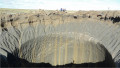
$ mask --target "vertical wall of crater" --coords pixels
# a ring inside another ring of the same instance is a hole
[[[6,51],[13,53],[16,49],[20,50],[18,52],[19,57],[27,60],[30,62],[38,63],[43,62],[50,63],[53,65],[60,65],[73,62],[76,63],[83,63],[88,62],[87,60],[89,59],[90,62],[93,62],[104,61],[105,57],[104,53],[105,51],[103,47],[103,52],[101,51],[102,49],[98,44],[94,44],[88,41],[94,40],[93,41],[95,42],[94,38],[95,39],[101,44],[105,45],[104,46],[110,53],[115,62],[119,62],[120,58],[120,27],[116,25],[105,23],[101,21],[84,20],[80,20],[80,21],[70,18],[72,17],[66,16],[68,17],[63,16],[57,19],[46,17],[44,18],[40,18],[39,21],[33,20],[32,19],[33,23],[29,22],[25,23],[20,23],[20,21],[17,25],[17,27],[13,27],[13,25],[9,25],[9,28],[6,24],[6,27],[4,28],[1,27],[0,44],[0,53],[5,56],[7,57]],[[89,55],[89,56],[96,57],[98,58],[92,58],[84,59],[89,53],[86,52],[90,52],[94,55]],[[88,36],[87,41],[82,41],[82,39],[86,39],[86,37],[85,38],[83,37],[80,38],[78,34],[83,34],[83,36]],[[99,55],[94,56],[95,53],[94,52],[89,50],[92,50],[92,46],[93,46],[93,50],[96,49],[97,52],[101,54]],[[85,52],[84,51],[85,49],[86,54],[83,54],[85,57],[81,57],[81,53],[79,55],[78,52]],[[80,61],[79,62],[77,58],[80,57]],[[50,21],[51,18],[53,19],[55,19]],[[81,50],[84,49],[83,51],[78,51]],[[89,43],[90,45],[90,46],[88,45]],[[80,39],[75,39],[78,38]],[[74,45],[75,45],[77,46],[73,46]],[[87,49],[90,48],[91,48],[91,49]],[[100,51],[99,49],[100,47]]]

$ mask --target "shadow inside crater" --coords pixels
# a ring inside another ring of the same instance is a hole
[[[47,63],[31,63],[24,59],[22,59],[10,53],[5,50],[7,53],[7,57],[6,57],[2,55],[0,57],[1,61],[0,59],[1,65],[1,67],[56,67],[54,68],[59,67],[97,67],[95,68],[100,67],[115,67],[114,61],[111,59],[111,55],[106,56],[105,60],[101,62],[93,63],[89,63],[77,64],[71,63],[63,65],[52,66],[51,64]]]

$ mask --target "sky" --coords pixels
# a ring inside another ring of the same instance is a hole
[[[0,0],[0,8],[7,8],[22,9],[42,9],[55,10],[59,10],[60,8],[64,8],[68,10],[109,10],[107,9],[112,10],[120,10],[120,0]]]

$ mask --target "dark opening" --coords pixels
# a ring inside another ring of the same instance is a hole
[[[2,54],[0,58],[1,59],[3,60],[0,60],[1,64],[1,67],[74,67],[72,68],[77,67],[96,67],[94,68],[101,67],[114,67],[115,65],[113,60],[112,59],[111,55],[106,51],[106,56],[104,61],[95,63],[89,63],[77,64],[71,63],[63,65],[52,66],[51,64],[47,63],[31,63],[24,59],[19,58],[18,55],[18,49],[15,50],[13,54],[12,54],[8,52],[4,49],[3,50],[7,52],[7,57],[5,57],[6,61],[4,60],[3,59],[4,56]]]

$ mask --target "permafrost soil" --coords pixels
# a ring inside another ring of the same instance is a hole
[[[70,63],[78,64],[91,63],[96,63],[103,62],[105,66],[110,66],[114,67],[114,62],[116,66],[120,66],[120,26],[110,23],[110,21],[102,21],[90,18],[82,18],[81,16],[77,16],[77,18],[74,17],[74,15],[68,15],[62,14],[58,13],[60,14],[52,14],[48,15],[42,14],[29,14],[13,15],[11,18],[4,15],[5,19],[1,15],[1,19],[0,38],[0,44],[1,66],[21,66],[23,63],[23,67],[26,63],[25,64],[17,59],[16,58],[24,59],[25,60],[30,63],[48,63],[53,66],[69,64]],[[9,21],[9,20],[13,18],[13,21]],[[96,64],[95,66],[99,66],[99,63],[98,65]]]

